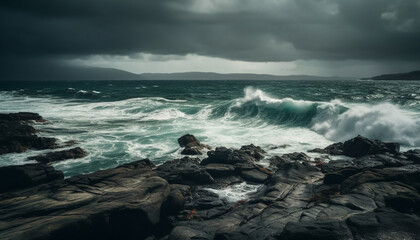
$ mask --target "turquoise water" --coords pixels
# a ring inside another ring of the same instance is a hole
[[[303,151],[317,147],[324,147],[333,142],[346,140],[359,134],[373,138],[388,141],[397,141],[403,144],[403,148],[420,148],[420,82],[410,81],[69,81],[67,82],[2,82],[0,86],[0,112],[30,111],[39,113],[53,124],[37,125],[41,135],[58,137],[62,141],[73,139],[79,141],[79,145],[89,152],[89,156],[83,159],[63,161],[54,165],[68,176],[91,172],[148,157],[158,164],[180,156],[180,150],[176,139],[186,133],[194,134],[203,142],[214,147],[220,146],[235,147],[252,143],[269,150],[270,155],[296,151]],[[21,164],[25,162],[26,157],[38,154],[45,151],[30,151],[22,154],[9,154],[0,156],[0,165]],[[291,145],[286,148],[270,149],[283,144]]]

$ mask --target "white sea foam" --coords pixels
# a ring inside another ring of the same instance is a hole
[[[255,193],[262,185],[254,185],[246,184],[244,181],[243,183],[232,185],[222,189],[218,189],[206,188],[204,189],[210,191],[219,195],[219,198],[224,199],[230,202],[237,202],[241,200],[247,200],[251,194]]]
[[[360,134],[370,138],[388,141],[394,141],[413,146],[420,146],[420,120],[416,114],[399,108],[398,106],[387,103],[381,103],[383,104],[371,105],[352,104],[346,112],[339,114],[332,108],[326,110],[330,112],[328,118],[320,114],[314,119],[312,129],[323,134],[329,139],[336,141],[343,141]]]

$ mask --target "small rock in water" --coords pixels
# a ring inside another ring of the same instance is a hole
[[[70,159],[74,159],[81,158],[87,156],[87,153],[82,148],[78,147],[75,148],[66,150],[51,152],[46,154],[30,157],[28,157],[28,160],[33,160],[44,163],[47,163],[59,161]]]
[[[184,147],[183,151],[180,153],[183,155],[202,155],[202,152],[199,150],[202,150],[204,148],[211,149],[209,146],[201,143],[200,142],[196,137],[190,134],[186,134],[178,139],[178,144],[179,142],[180,147]]]

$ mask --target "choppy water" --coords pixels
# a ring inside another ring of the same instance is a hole
[[[0,83],[0,112],[30,111],[39,113],[53,124],[49,125],[38,125],[42,135],[57,137],[63,141],[74,139],[79,141],[81,146],[89,152],[89,156],[78,160],[70,160],[56,163],[55,167],[65,172],[66,176],[96,171],[147,157],[158,163],[181,156],[176,139],[186,133],[194,134],[203,142],[212,146],[238,147],[242,145],[253,143],[268,149],[272,147],[286,144],[290,147],[268,150],[271,155],[297,151],[302,151],[318,147],[324,147],[333,142],[346,140],[359,134],[372,138],[403,143],[404,148],[420,148],[420,82],[396,81],[88,81],[71,81],[67,82],[30,82]],[[25,162],[26,157],[38,154],[43,151],[30,151],[22,154],[9,154],[0,156],[0,165],[20,164]]]

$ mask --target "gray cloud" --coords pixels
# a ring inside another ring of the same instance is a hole
[[[56,58],[72,58],[93,55],[132,55],[142,52],[163,55],[180,55],[193,54],[247,61],[341,60],[406,61],[420,61],[420,0],[415,0],[280,0],[276,1],[268,0],[255,1],[249,0],[234,0],[230,1],[214,0],[205,1],[197,0],[151,0],[147,1],[123,0],[118,1],[106,0],[78,0],[66,1],[44,0],[33,1],[21,0],[5,0],[0,3],[0,30],[3,34],[0,40],[1,62],[9,62],[8,58],[43,59],[52,60]]]

